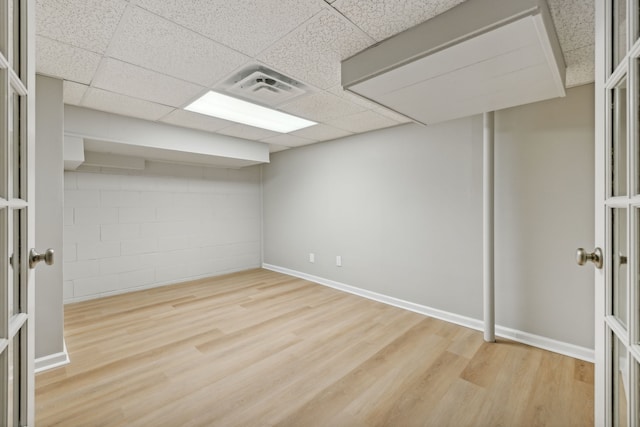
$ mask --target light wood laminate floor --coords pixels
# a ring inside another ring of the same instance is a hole
[[[593,424],[593,364],[512,342],[483,343],[482,333],[273,272],[259,269],[226,276],[67,305],[65,309],[65,337],[72,364],[36,375],[37,426],[272,426],[589,426]]]

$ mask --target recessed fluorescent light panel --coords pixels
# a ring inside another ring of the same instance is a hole
[[[210,91],[184,108],[186,110],[227,120],[282,133],[288,133],[317,124],[316,122],[304,119],[288,114],[228,96],[216,92]]]

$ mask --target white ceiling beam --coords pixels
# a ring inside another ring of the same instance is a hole
[[[240,167],[269,162],[269,150],[267,144],[208,132],[138,119],[67,105],[65,105],[65,135],[84,138],[85,148],[91,151],[169,161],[204,164],[227,167]]]

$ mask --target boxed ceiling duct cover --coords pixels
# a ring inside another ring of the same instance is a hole
[[[346,89],[405,115],[425,125],[548,99],[565,95],[565,64],[548,7],[544,0],[469,0],[444,13],[365,50],[342,62],[342,85]]]

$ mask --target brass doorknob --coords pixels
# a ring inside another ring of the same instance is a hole
[[[39,261],[44,261],[48,265],[52,265],[54,262],[54,249],[47,249],[44,254],[39,254],[35,249],[31,249],[29,253],[29,268],[33,269]]]
[[[578,248],[576,252],[576,261],[578,265],[585,265],[588,261],[593,262],[596,268],[601,269],[603,266],[603,259],[602,250],[597,246],[592,253],[587,252],[582,248]]]

